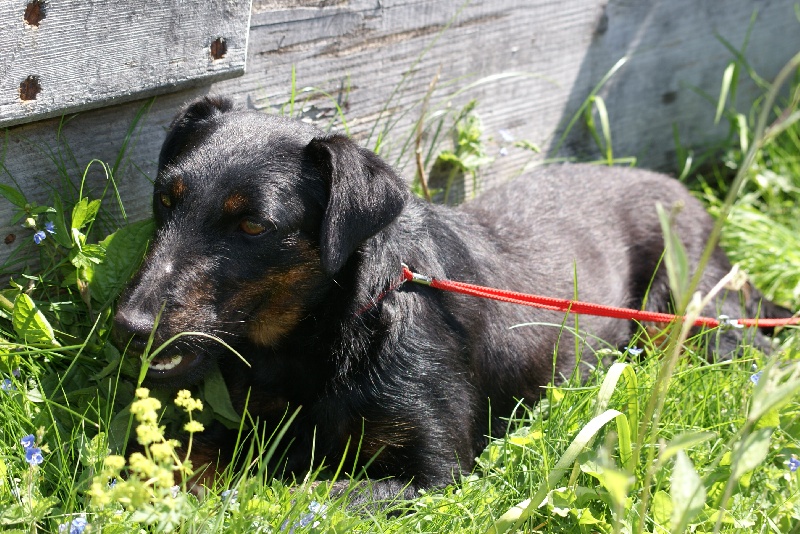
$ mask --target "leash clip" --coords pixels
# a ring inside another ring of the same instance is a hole
[[[434,278],[411,271],[405,263],[400,263],[404,270],[410,273],[410,281],[416,283],[429,286],[432,284]]]
[[[725,331],[733,329],[743,329],[744,327],[738,320],[732,319],[728,316],[724,314],[718,315],[719,327],[721,330]]]

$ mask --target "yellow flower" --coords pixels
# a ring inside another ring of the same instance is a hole
[[[202,401],[192,398],[191,393],[187,390],[180,390],[174,402],[176,406],[178,406],[182,408],[186,411],[190,413],[193,411],[203,411],[203,405]]]
[[[107,491],[107,488],[99,481],[95,480],[92,484],[88,493],[92,500],[92,504],[102,508],[111,503],[111,497]]]
[[[142,423],[136,427],[137,437],[137,441],[141,444],[146,446],[154,443],[163,441],[164,439],[163,432],[165,427],[160,427],[154,424]]]
[[[165,463],[171,459],[173,455],[173,448],[169,442],[162,442],[160,443],[154,443],[150,445],[150,451],[154,460],[159,463]]]
[[[160,469],[156,476],[156,485],[165,488],[170,488],[175,485],[175,478],[173,473],[169,470],[164,469]]]
[[[116,473],[120,472],[125,466],[125,461],[124,457],[117,455],[108,455],[104,460],[104,468],[111,472]]]
[[[184,429],[187,432],[192,433],[201,432],[204,430],[204,426],[198,421],[191,420],[185,424]]]
[[[130,410],[131,413],[136,416],[137,421],[142,422],[155,423],[158,419],[158,411],[161,407],[161,403],[158,399],[146,397],[132,403]]]
[[[144,478],[152,478],[156,473],[158,469],[157,465],[139,452],[131,454],[129,461],[130,469]]]

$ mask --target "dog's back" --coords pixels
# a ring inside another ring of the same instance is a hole
[[[689,276],[693,275],[714,223],[699,201],[677,180],[647,170],[575,164],[545,166],[482,194],[455,212],[436,208],[469,250],[469,258],[461,263],[451,262],[433,275],[499,288],[565,299],[573,299],[613,306],[672,313],[676,312],[663,259],[664,238],[656,206],[660,203],[666,212],[675,212],[674,232],[684,245],[689,263]],[[518,399],[536,400],[546,384],[569,376],[576,370],[575,337],[580,338],[578,373],[597,365],[597,349],[620,349],[629,344],[638,324],[617,319],[591,316],[565,317],[564,313],[477,300],[473,297],[451,297],[452,314],[471,317],[470,309],[482,318],[479,326],[464,326],[465,332],[475,327],[482,333],[472,346],[473,375],[479,392],[489,398],[495,414],[506,415]],[[789,317],[792,313],[767,301],[750,285],[747,292],[725,291],[703,311],[708,315]],[[712,289],[733,267],[718,247],[706,266],[697,289],[703,295]],[[723,334],[720,344],[710,347],[709,357],[730,358],[744,334],[734,331]],[[751,333],[763,349],[769,343],[755,331]],[[504,430],[499,419],[492,426],[498,433]]]

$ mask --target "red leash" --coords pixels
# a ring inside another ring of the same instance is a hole
[[[412,272],[404,263],[402,269],[402,280],[427,285],[441,290],[506,302],[568,313],[583,314],[646,322],[668,323],[682,317],[672,314],[615,307],[577,301],[533,295],[491,288],[455,281],[437,279]],[[694,321],[695,326],[740,328],[746,326],[773,327],[800,324],[800,317],[781,319],[731,319],[721,314],[720,318],[699,317]]]

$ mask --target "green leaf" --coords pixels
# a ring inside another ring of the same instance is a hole
[[[98,265],[94,266],[89,285],[93,298],[104,304],[117,296],[138,266],[145,252],[148,241],[153,231],[153,223],[150,219],[125,226],[109,236],[100,243],[101,247],[105,249],[105,259]]]
[[[760,418],[758,420],[755,425],[755,429],[770,428],[774,428],[780,426],[780,414],[779,410],[772,409],[768,411]]]
[[[130,404],[116,413],[108,425],[108,431],[109,447],[113,450],[117,450],[121,451],[125,449],[128,444],[127,439],[130,435],[130,430],[134,424],[132,415],[130,412]]]
[[[16,297],[12,317],[12,322],[14,329],[21,339],[28,343],[42,343],[57,346],[58,344],[54,337],[54,333],[53,329],[41,311],[27,294],[21,293]]]
[[[590,508],[582,508],[580,509],[573,509],[573,514],[577,517],[579,525],[597,525],[603,527],[607,527],[609,526],[607,522],[601,518],[595,517]],[[599,531],[601,532],[609,530],[606,528],[599,528],[596,530],[592,529],[591,532]]]
[[[6,507],[0,513],[0,525],[7,526],[21,524],[30,522],[30,518],[27,510],[21,504],[14,504]]]
[[[90,439],[84,434],[80,436],[79,443],[79,461],[85,467],[96,467],[100,466],[104,458],[110,454],[110,450],[107,445],[107,440],[104,432],[100,432]]]
[[[606,489],[615,505],[620,509],[624,509],[630,488],[633,482],[633,478],[626,473],[615,468],[611,465],[604,466],[596,462],[586,462],[580,465],[581,471],[592,476],[598,480],[602,487]]]
[[[90,201],[84,196],[73,208],[71,222],[71,228],[79,230],[86,226],[94,220],[99,210],[101,203],[102,202],[98,199]]]
[[[672,439],[667,445],[659,454],[659,462],[665,462],[671,458],[679,452],[709,440],[715,438],[716,434],[712,432],[691,432],[680,434]]]
[[[216,415],[224,419],[223,423],[228,422],[237,425],[241,418],[236,412],[232,405],[227,387],[219,369],[215,368],[206,376],[203,386],[203,396],[205,401],[209,404]]]
[[[77,268],[92,269],[96,265],[101,263],[105,257],[105,249],[100,245],[85,245],[79,249],[75,248],[69,255],[70,262]]]
[[[673,509],[671,498],[665,491],[659,490],[653,496],[651,508],[653,519],[657,525],[664,527],[669,525]]]
[[[18,207],[24,209],[27,203],[27,201],[23,194],[12,187],[4,184],[0,184],[0,195],[7,199],[9,202]]]
[[[49,216],[50,220],[54,223],[55,232],[52,236],[57,243],[63,247],[68,248],[73,247],[72,234],[66,223],[63,205],[61,198],[56,194],[53,201],[54,204],[55,212]]]
[[[604,100],[599,94],[593,98],[593,103],[597,111],[600,120],[603,143],[597,148],[599,148],[606,153],[606,161],[610,166],[613,162],[613,152],[611,139],[610,124],[607,109],[605,105]]]
[[[673,533],[682,533],[692,519],[696,517],[704,508],[706,496],[706,490],[690,459],[684,451],[680,450],[677,454],[671,478],[671,491],[672,503],[671,528]]]
[[[117,371],[117,369],[121,362],[121,355],[118,349],[112,343],[105,343],[103,347],[103,355],[109,363],[95,375],[95,379],[99,381]]]
[[[545,500],[548,508],[551,514],[563,517],[567,517],[572,509],[574,509],[576,498],[575,493],[567,488],[558,488],[549,492]]]
[[[765,368],[754,390],[750,410],[748,414],[748,421],[755,422],[773,410],[779,410],[793,399],[800,390],[800,363],[794,362],[784,367],[779,367],[772,365]]]
[[[751,471],[763,463],[766,458],[769,451],[770,440],[773,430],[772,428],[762,428],[755,431],[738,444],[734,452],[732,462],[732,476],[737,479],[747,472]]]

